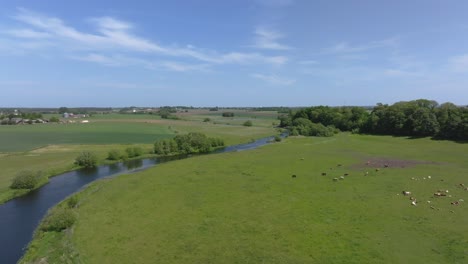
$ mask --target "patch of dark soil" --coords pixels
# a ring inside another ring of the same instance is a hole
[[[427,164],[438,164],[435,162],[429,161],[407,160],[392,159],[386,158],[381,158],[376,157],[372,158],[369,158],[357,164],[351,165],[351,168],[357,169],[366,168],[402,168],[411,167],[416,165]]]

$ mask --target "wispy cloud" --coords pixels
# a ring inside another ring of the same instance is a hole
[[[398,38],[391,38],[383,40],[375,41],[359,45],[350,45],[350,44],[346,42],[342,42],[328,48],[325,48],[322,53],[327,54],[338,54],[353,53],[357,53],[367,51],[372,49],[381,48],[387,48],[396,47],[398,44]]]
[[[38,31],[33,30],[29,29],[12,29],[14,30],[10,30],[6,31],[6,33],[15,37],[24,38],[36,39],[40,39],[47,38],[51,36],[49,33]]]
[[[288,46],[280,43],[277,41],[285,37],[280,33],[263,27],[258,27],[255,31],[255,35],[254,43],[253,47],[261,49],[280,50],[285,50],[292,49]]]
[[[297,80],[284,78],[274,75],[267,75],[255,73],[250,75],[252,76],[251,77],[259,79],[264,81],[268,83],[273,85],[277,85],[286,86],[294,84],[296,81]]]
[[[103,55],[98,55],[95,53],[110,52],[131,52],[148,53],[154,56],[186,58],[212,64],[268,64],[277,66],[286,63],[288,59],[284,56],[268,56],[258,53],[246,53],[233,51],[225,53],[220,53],[216,51],[208,51],[199,49],[189,46],[183,48],[171,46],[164,46],[145,38],[136,35],[131,32],[134,27],[131,23],[110,17],[104,17],[88,19],[95,27],[97,33],[90,33],[81,31],[68,25],[60,19],[55,17],[51,17],[33,12],[26,9],[19,9],[17,14],[12,18],[24,24],[22,28],[11,30],[7,33],[11,36],[17,38],[19,43],[23,39],[34,39],[46,38],[57,43],[56,47],[59,47],[70,52],[81,52],[85,51],[91,53],[91,55],[75,55],[71,57],[78,57],[86,61],[115,66],[122,62],[116,63]],[[181,67],[182,64],[168,64],[167,68],[179,71],[183,69],[188,69],[193,67]],[[31,28],[23,28],[26,24]],[[281,48],[281,45],[276,48]]]

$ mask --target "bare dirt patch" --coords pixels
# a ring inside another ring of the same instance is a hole
[[[438,164],[435,162],[429,161],[407,160],[394,159],[384,158],[372,157],[374,158],[369,158],[357,164],[352,165],[351,168],[359,169],[362,168],[405,168],[423,164]]]

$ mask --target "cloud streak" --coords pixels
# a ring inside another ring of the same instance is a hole
[[[288,50],[292,48],[288,46],[280,43],[277,41],[285,37],[280,33],[275,31],[260,27],[258,27],[255,31],[256,36],[254,40],[255,44],[254,43],[253,47],[261,49],[278,50]]]
[[[322,53],[325,54],[335,54],[358,53],[367,51],[372,49],[383,48],[393,48],[397,46],[398,44],[398,38],[390,38],[385,40],[373,41],[365,44],[357,45],[354,46],[349,44],[346,42],[342,42],[328,48],[325,48]]]
[[[57,43],[56,47],[60,47],[69,51],[75,52],[86,51],[94,54],[86,56],[81,56],[82,60],[113,66],[120,64],[93,53],[112,52],[127,52],[147,53],[154,56],[187,58],[193,60],[211,64],[267,64],[278,66],[287,62],[287,57],[283,56],[268,56],[258,53],[246,53],[233,51],[225,53],[221,53],[214,51],[208,51],[196,49],[192,47],[184,48],[169,46],[164,46],[142,37],[132,34],[133,24],[110,17],[104,17],[94,18],[89,20],[95,27],[97,33],[89,33],[81,31],[73,27],[69,26],[59,18],[47,16],[30,11],[26,9],[19,9],[18,14],[12,17],[23,24],[22,29],[13,29],[8,32],[9,35],[21,40],[30,39],[39,39],[46,38]],[[186,66],[182,67],[169,64],[168,69],[172,69],[178,71],[191,68]],[[275,48],[274,43],[265,42],[264,44]],[[276,48],[283,48],[279,43]],[[266,39],[273,35],[265,35]],[[24,28],[24,24],[30,27],[31,28]]]
[[[274,75],[267,75],[256,73],[252,74],[251,73],[251,77],[262,80],[272,85],[287,86],[294,84],[296,81],[297,80],[284,78]]]

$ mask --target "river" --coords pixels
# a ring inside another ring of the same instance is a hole
[[[4,204],[0,205],[0,263],[4,264],[15,263],[20,259],[32,237],[34,231],[49,209],[70,195],[78,191],[85,186],[94,181],[106,177],[112,177],[122,174],[132,173],[152,167],[160,163],[167,162],[172,160],[185,158],[191,155],[175,157],[143,159],[126,161],[109,165],[104,165],[89,169],[81,169],[61,174],[50,179],[49,183],[25,195],[9,201]],[[260,139],[250,143],[226,147],[213,153],[220,153],[240,151],[257,148],[266,144],[274,138],[272,137]]]

